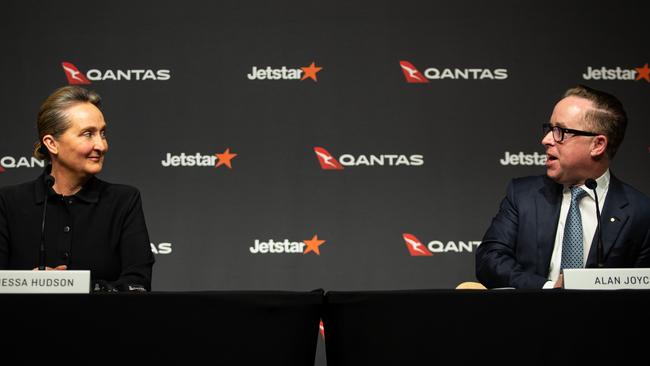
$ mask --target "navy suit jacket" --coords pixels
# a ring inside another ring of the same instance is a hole
[[[547,280],[561,208],[563,187],[544,175],[514,179],[509,184],[506,196],[501,203],[500,210],[492,222],[476,252],[476,275],[478,280],[488,288],[505,287],[540,289]],[[610,183],[601,215],[601,225],[605,267],[615,268],[632,267],[650,267],[650,198],[611,175]],[[595,237],[588,255],[586,267],[594,267],[596,263],[596,239]]]

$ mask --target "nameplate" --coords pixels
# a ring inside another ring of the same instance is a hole
[[[90,292],[90,271],[86,270],[70,270],[60,271],[56,270],[48,271],[16,270],[2,270],[0,273],[0,293],[23,294],[86,294]]]
[[[564,269],[564,289],[570,289],[595,290],[632,289],[650,289],[650,268],[591,268],[587,269]]]

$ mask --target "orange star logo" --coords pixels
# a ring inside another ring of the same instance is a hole
[[[303,240],[306,246],[305,250],[304,250],[303,254],[306,254],[311,251],[315,252],[318,255],[320,255],[319,246],[326,242],[324,241],[326,240],[319,240],[317,235],[314,235],[312,239],[310,240]]]
[[[309,78],[314,79],[312,80],[317,81],[317,78],[316,73],[323,69],[323,67],[316,67],[314,62],[312,62],[310,66],[306,67],[300,67],[303,71],[303,75],[301,79],[301,81],[306,79]]]
[[[637,71],[637,75],[635,80],[637,81],[643,78],[644,79],[648,82],[650,82],[650,69],[648,65],[648,63],[646,63],[643,67],[637,68],[634,69]]]
[[[222,153],[220,154],[218,153],[214,155],[218,158],[218,161],[215,167],[216,168],[217,168],[222,165],[226,165],[228,168],[232,169],[231,160],[237,156],[239,154],[230,153],[230,149],[228,148]]]

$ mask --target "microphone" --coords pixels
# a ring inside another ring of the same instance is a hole
[[[106,292],[110,293],[125,292],[147,292],[147,289],[143,286],[139,284],[121,284],[119,281],[111,282],[104,280],[99,279],[99,280],[94,281],[93,292]]]
[[[49,190],[54,184],[55,179],[51,175],[47,174],[44,180],[45,181],[44,194],[44,202],[42,218],[41,233],[41,239],[39,251],[39,263],[38,270],[46,270],[46,262],[45,239],[45,229],[47,205],[48,203]]]
[[[600,226],[601,218],[599,207],[598,198],[596,191],[597,183],[594,179],[590,178],[585,181],[585,186],[593,191],[595,199],[596,206],[597,222],[596,234],[597,242],[597,268],[604,268],[603,259],[603,248],[601,228]]]

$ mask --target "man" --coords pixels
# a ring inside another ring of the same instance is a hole
[[[476,278],[488,288],[505,287],[538,289],[563,287],[562,269],[592,267],[597,265],[597,223],[594,192],[585,186],[586,179],[596,179],[596,190],[600,208],[604,267],[650,267],[650,198],[617,179],[609,170],[609,165],[624,137],[627,119],[621,103],[612,95],[583,86],[579,86],[568,90],[555,107],[549,123],[545,124],[542,142],[547,152],[546,176],[525,177],[512,180],[498,212],[476,252]]]

